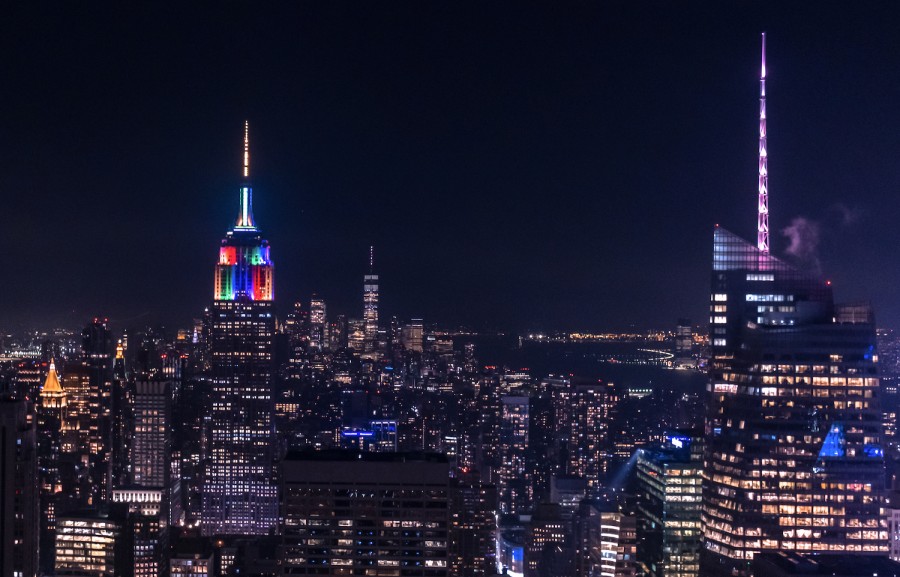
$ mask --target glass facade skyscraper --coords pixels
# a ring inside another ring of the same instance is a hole
[[[715,228],[710,317],[711,354],[703,493],[702,521],[704,536],[703,575],[747,573],[753,554],[765,550],[832,553],[845,552],[887,553],[887,523],[884,515],[884,457],[873,315],[867,305],[834,305],[830,284],[774,257],[721,228]]]
[[[215,276],[214,302],[211,311],[210,347],[211,359],[211,393],[207,464],[203,492],[201,529],[204,534],[253,535],[268,534],[276,527],[278,516],[277,490],[273,473],[273,445],[272,356],[275,327],[273,309],[273,264],[269,256],[269,245],[255,225],[252,212],[252,191],[249,181],[249,159],[248,140],[245,131],[244,181],[240,189],[240,209],[236,224],[222,241]]]
[[[370,268],[369,273],[364,276],[364,311],[363,315],[364,329],[364,353],[369,356],[374,355],[377,343],[378,323],[379,279],[378,275],[374,273],[374,266],[373,247],[370,247]]]

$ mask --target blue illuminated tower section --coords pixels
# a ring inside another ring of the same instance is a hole
[[[273,264],[270,258],[268,243],[257,228],[252,213],[252,190],[249,179],[249,148],[248,127],[245,122],[243,176],[239,197],[239,213],[235,225],[222,241],[216,266],[209,347],[211,358],[211,389],[208,452],[203,492],[201,530],[206,535],[266,535],[276,528],[278,516],[277,489],[273,475],[272,354],[274,333],[273,296]]]

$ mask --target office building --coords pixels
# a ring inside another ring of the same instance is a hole
[[[126,506],[120,504],[96,509],[73,511],[59,516],[57,523],[55,563],[55,574],[59,577],[69,576],[86,577],[133,577],[134,571],[133,552],[131,540],[131,533],[127,528],[128,515]]]
[[[30,402],[0,395],[0,568],[3,576],[22,577],[33,577],[38,574],[39,522],[39,490],[38,485],[35,422]]]
[[[449,482],[449,466],[445,457],[435,454],[395,453],[367,453],[331,450],[289,453],[283,462],[282,510],[283,530],[280,560],[282,575],[343,575],[368,574],[386,577],[448,576]]]
[[[58,494],[63,491],[62,438],[67,407],[67,396],[61,385],[54,362],[51,360],[48,372],[39,396],[36,408],[37,423],[38,463],[38,481],[40,501],[40,538],[41,568],[48,572],[53,570],[53,556],[55,540],[55,517],[59,503]]]
[[[647,569],[647,577],[698,577],[701,541],[700,524],[702,469],[702,438],[697,434],[672,434],[666,443],[656,446],[638,449],[636,462],[638,507],[638,559]]]
[[[524,577],[576,577],[576,561],[579,547],[574,529],[575,519],[572,512],[555,503],[541,503],[537,507],[526,527],[524,553]]]
[[[328,334],[327,313],[325,300],[317,297],[314,295],[310,301],[309,324],[309,343],[310,347],[317,350],[321,350],[327,346],[328,342]]]
[[[162,513],[170,525],[179,525],[183,515],[181,503],[181,481],[178,475],[173,474],[173,470],[177,470],[173,461],[172,414],[172,382],[167,380],[137,380],[134,387],[134,428],[132,454],[132,467],[133,485],[137,487],[158,489],[163,492]]]
[[[379,284],[379,277],[374,271],[374,247],[370,247],[369,256],[369,271],[364,277],[364,309],[363,313],[364,331],[364,342],[363,351],[365,355],[370,356],[374,355],[376,351],[378,326]]]
[[[884,458],[873,318],[867,306],[835,306],[829,284],[790,266],[718,227],[715,232],[711,316],[712,349],[706,439],[707,447],[703,502],[704,564],[710,572],[748,571],[753,554],[767,549],[838,553],[887,553],[887,522],[881,510],[884,505]]]
[[[519,514],[527,512],[532,505],[532,473],[528,459],[530,398],[523,396],[504,396],[501,400],[501,414],[499,436],[499,443],[497,450],[499,461],[497,477],[497,483],[500,512],[506,514],[514,513]]]
[[[249,179],[249,140],[245,123],[244,179],[239,192],[239,215],[234,226],[222,241],[215,273],[214,303],[211,309],[210,350],[211,413],[209,419],[208,459],[202,498],[202,530],[205,535],[264,535],[274,530],[277,523],[277,493],[273,471],[273,407],[272,390],[274,322],[273,304],[274,292],[274,266],[270,257],[270,247],[257,228],[252,211],[252,190]]]
[[[456,476],[451,480],[450,491],[449,562],[450,575],[464,577],[478,577],[492,575],[496,570],[496,520],[497,498],[496,487],[482,482],[478,474],[470,471],[457,471]]]
[[[407,350],[422,353],[424,344],[424,328],[422,319],[412,319],[409,325],[404,325],[401,331],[401,340],[403,347]]]
[[[888,526],[884,513],[885,495],[883,430],[873,311],[866,305],[835,305],[830,283],[770,254],[767,170],[765,33],[760,83],[759,175],[757,234],[756,246],[721,228],[715,227],[710,305],[710,357],[701,517],[703,540],[700,571],[705,575],[749,575],[753,557],[766,550],[837,554],[888,554]]]
[[[580,549],[576,562],[578,566],[577,574],[604,577],[636,577],[638,573],[638,565],[636,559],[638,547],[637,538],[637,516],[631,503],[606,498],[599,500],[583,500],[579,508],[577,525],[578,541]]]

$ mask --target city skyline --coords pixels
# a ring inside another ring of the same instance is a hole
[[[898,87],[891,14],[819,12],[811,20],[769,7],[724,12],[659,8],[658,13],[572,5],[560,12],[533,8],[514,13],[488,7],[472,22],[464,9],[377,10],[307,7],[294,11],[262,10],[243,22],[237,9],[220,9],[221,26],[195,46],[188,31],[201,15],[188,12],[162,35],[162,16],[152,13],[100,14],[80,32],[65,26],[62,14],[42,20],[22,11],[4,43],[33,32],[47,42],[13,53],[11,110],[0,162],[5,177],[0,196],[15,219],[4,228],[5,241],[16,244],[23,276],[50,275],[55,283],[10,285],[0,313],[8,327],[77,323],[99,314],[116,321],[186,326],[207,304],[209,256],[203,250],[232,218],[234,185],[239,181],[236,135],[245,116],[253,124],[257,195],[267,235],[281,246],[279,316],[315,292],[334,310],[356,314],[367,247],[379,251],[380,311],[406,318],[503,328],[590,329],[672,326],[680,315],[703,323],[707,232],[718,222],[748,239],[753,231],[745,216],[754,209],[759,32],[768,31],[772,251],[784,255],[791,242],[782,232],[818,233],[818,251],[792,247],[810,265],[820,265],[848,299],[871,299],[880,325],[897,326],[900,314],[889,289],[896,279],[889,248],[896,243],[889,197],[900,173],[889,161],[898,144],[890,129],[898,115],[889,105]],[[547,29],[544,36],[525,33],[538,23]],[[662,279],[677,280],[659,297]],[[172,292],[161,279],[170,276],[179,288]],[[241,31],[259,42],[233,41]]]

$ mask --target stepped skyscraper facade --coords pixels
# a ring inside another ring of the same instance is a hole
[[[211,396],[209,425],[208,458],[204,483],[201,527],[204,534],[257,535],[271,533],[277,524],[277,491],[273,471],[273,454],[272,353],[275,328],[273,305],[274,291],[273,272],[268,243],[257,228],[252,211],[252,191],[249,175],[249,130],[245,123],[243,179],[239,192],[239,213],[235,224],[222,241],[216,266],[209,347],[211,355]]]

